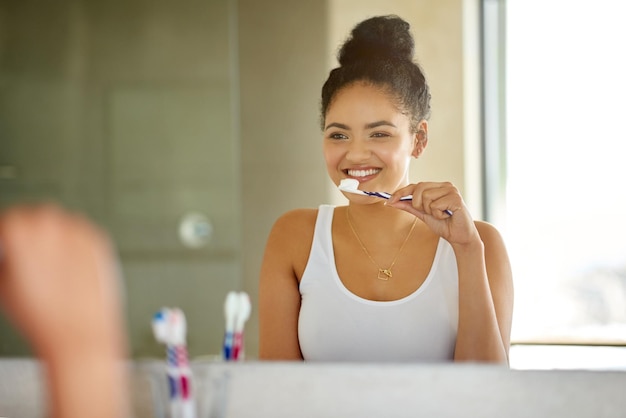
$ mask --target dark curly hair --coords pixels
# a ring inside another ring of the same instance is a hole
[[[414,49],[414,41],[410,31],[410,24],[396,15],[372,17],[354,26],[350,36],[342,46],[338,54],[339,67],[332,70],[322,88],[321,113],[322,130],[328,109],[338,91],[347,86],[357,82],[365,82],[383,88],[394,100],[399,109],[410,117],[412,130],[416,133],[419,122],[430,117],[430,92],[424,75],[419,65],[413,61]]]

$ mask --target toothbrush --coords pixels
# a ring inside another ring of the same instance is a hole
[[[176,357],[175,362],[178,372],[178,395],[180,399],[179,409],[181,418],[195,418],[196,415],[195,406],[192,395],[191,378],[191,370],[189,365],[188,354],[186,343],[186,319],[182,310],[177,308],[172,310],[171,315],[172,344],[174,348],[174,353]]]
[[[249,319],[251,311],[251,305],[249,295],[245,292],[241,292],[238,294],[239,300],[239,308],[235,324],[233,353],[232,356],[233,360],[242,360],[244,356],[243,334],[245,322]]]
[[[362,195],[371,196],[387,199],[391,199],[391,194],[386,192],[365,191],[358,189],[359,181],[355,179],[342,179],[338,187],[339,190],[350,193]],[[412,196],[406,196],[400,197],[400,201],[412,200]],[[452,216],[453,212],[447,209],[443,211],[450,216]]]
[[[167,362],[167,377],[169,389],[170,418],[195,418],[196,414],[191,387],[191,370],[189,366],[186,344],[186,322],[184,314],[180,309],[163,308],[153,316],[152,324],[153,332],[157,341],[166,344]]]
[[[239,305],[240,301],[237,292],[232,291],[227,294],[224,306],[224,312],[226,321],[225,328],[225,333],[223,347],[223,354],[224,360],[232,360],[232,353],[234,342],[235,323],[237,319],[237,315],[239,310]]]
[[[180,413],[179,396],[177,383],[178,379],[178,371],[176,365],[176,354],[171,342],[171,330],[169,318],[171,310],[168,308],[163,308],[155,313],[152,319],[152,327],[154,336],[157,341],[166,345],[166,371],[169,391],[168,391],[170,411],[171,418],[180,418]]]

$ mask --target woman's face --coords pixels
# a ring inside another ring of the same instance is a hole
[[[337,92],[329,107],[325,117],[323,151],[328,172],[334,183],[338,185],[342,179],[349,178],[357,179],[361,184],[358,188],[363,190],[392,192],[409,183],[408,172],[411,157],[417,157],[426,145],[426,121],[421,122],[419,133],[411,133],[409,117],[401,112],[386,93],[379,87],[362,83],[357,83],[348,86]]]

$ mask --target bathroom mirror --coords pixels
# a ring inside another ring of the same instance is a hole
[[[124,270],[128,330],[133,358],[163,356],[163,348],[155,342],[149,325],[152,313],[164,306],[183,307],[189,324],[188,342],[191,357],[219,354],[224,330],[223,303],[228,290],[247,290],[254,303],[245,338],[250,359],[257,353],[256,298],[258,274],[266,238],[275,219],[288,209],[342,202],[342,197],[327,179],[321,153],[318,111],[320,87],[335,62],[335,51],[355,22],[371,15],[393,13],[408,17],[416,36],[416,51],[429,80],[434,101],[427,152],[411,170],[415,179],[450,180],[459,186],[473,213],[482,213],[481,166],[481,129],[479,16],[481,6],[491,1],[433,2],[428,0],[291,2],[247,0],[182,0],[175,2],[139,0],[19,0],[0,0],[0,208],[19,201],[50,198],[90,216],[112,233]],[[0,357],[29,354],[28,347],[0,315]]]

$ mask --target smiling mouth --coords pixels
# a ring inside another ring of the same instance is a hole
[[[365,177],[377,174],[381,171],[381,169],[377,169],[371,168],[373,169],[364,169],[366,170],[360,169],[348,169],[344,171],[348,176],[357,178],[360,177]]]

